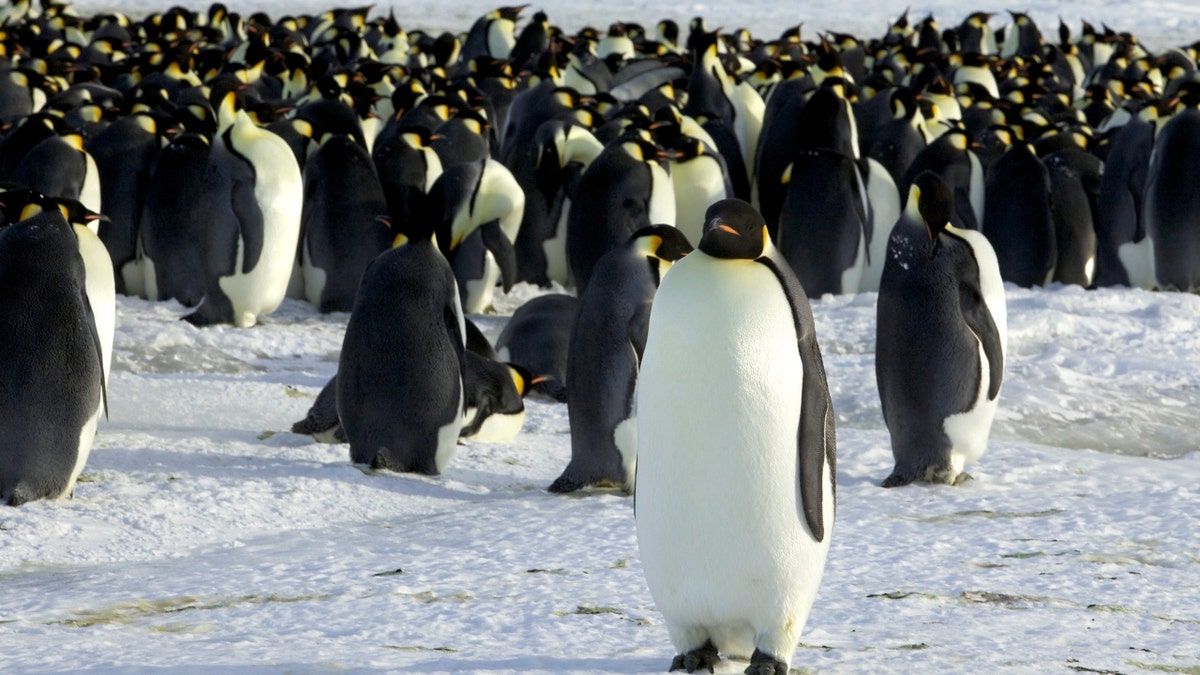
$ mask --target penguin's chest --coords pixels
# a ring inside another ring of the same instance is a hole
[[[696,252],[675,265],[664,279],[654,303],[638,389],[638,531],[647,577],[664,580],[659,587],[682,602],[728,606],[728,599],[753,604],[768,588],[775,592],[799,571],[791,569],[806,557],[798,549],[810,540],[797,507],[797,438],[801,399],[802,371],[791,308],[773,273],[764,265],[747,261],[720,261]]]

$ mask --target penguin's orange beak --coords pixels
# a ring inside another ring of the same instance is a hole
[[[726,224],[722,223],[717,225],[717,229],[721,230],[734,235],[735,236],[741,236],[739,232]]]

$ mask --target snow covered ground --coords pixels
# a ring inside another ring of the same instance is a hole
[[[668,666],[673,648],[641,578],[630,499],[610,492],[563,498],[544,491],[570,457],[565,406],[530,400],[526,430],[513,444],[465,444],[441,478],[363,472],[348,462],[346,446],[321,445],[287,431],[334,369],[346,315],[322,316],[293,300],[255,329],[196,328],[175,319],[185,310],[175,304],[120,299],[110,410],[74,499],[0,511],[0,655],[8,671],[124,671],[163,667],[195,671],[657,672]],[[1136,291],[1009,290],[1010,362],[991,445],[966,486],[880,489],[892,463],[873,379],[874,294],[823,299],[813,304],[839,420],[839,504],[828,568],[793,667],[802,672],[1146,671],[1195,673],[1200,666],[1200,443],[1200,296]],[[481,322],[494,339],[511,310],[534,291],[521,285]],[[738,672],[745,665],[727,662],[721,672]]]
[[[629,497],[603,492],[561,498],[544,492],[570,457],[566,407],[530,400],[525,431],[513,444],[464,444],[441,478],[364,472],[349,463],[345,446],[321,445],[287,431],[335,369],[346,315],[321,315],[292,300],[255,329],[196,328],[178,320],[182,307],[121,298],[109,411],[73,499],[0,510],[0,663],[9,672],[184,670],[191,672],[409,672],[636,673],[665,671],[674,650],[642,580]],[[873,382],[874,294],[827,298],[813,304],[839,420],[838,513],[827,570],[793,666],[800,672],[1200,672],[1200,296],[1124,290],[1009,289],[1009,366],[989,450],[963,487],[878,488],[893,464]],[[601,6],[575,1],[544,5],[552,20],[567,27],[706,15],[710,25],[743,26],[770,35],[803,19],[807,31],[881,32],[906,3],[880,0],[848,11],[842,3],[676,4],[610,0]],[[1187,44],[1200,36],[1200,6],[1186,2],[1062,1],[1026,7],[1049,33],[1060,14],[1077,30],[1080,16],[1140,35],[1150,45]],[[396,7],[404,26],[462,30],[488,6],[462,0],[415,0]],[[535,291],[520,286],[480,322],[494,339],[508,314]],[[949,26],[977,7],[946,1],[913,5],[910,16],[933,14]],[[284,5],[276,1],[233,4],[240,11],[302,12],[328,6],[312,0]],[[127,3],[77,2],[81,13],[113,8],[134,14],[160,4],[137,0]],[[740,672],[744,664],[725,662],[719,672]]]

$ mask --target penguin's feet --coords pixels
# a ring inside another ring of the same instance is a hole
[[[957,475],[951,484],[957,486],[974,480],[972,476],[968,473],[962,472]]]
[[[717,649],[711,640],[707,640],[703,645],[685,654],[679,654],[675,656],[670,667],[669,672],[684,670],[688,673],[693,673],[699,670],[713,673],[715,665],[720,661]]]
[[[788,665],[769,654],[760,650],[756,649],[751,657],[750,665],[743,671],[747,675],[787,675],[789,669]]]

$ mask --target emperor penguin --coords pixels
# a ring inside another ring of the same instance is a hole
[[[319,148],[308,157],[303,171],[302,228],[300,248],[305,296],[321,312],[350,311],[364,270],[382,252],[387,249],[391,238],[388,229],[377,221],[377,217],[387,213],[387,201],[372,159],[366,148],[350,135],[326,133],[322,136]]]
[[[674,225],[676,221],[674,190],[669,175],[660,162],[666,159],[663,150],[636,131],[629,131],[606,147],[588,167],[579,181],[567,222],[566,243],[570,272],[581,296],[585,290],[596,262],[607,252],[621,245],[633,234],[648,225],[663,224]]]
[[[154,160],[160,150],[167,142],[166,132],[169,127],[159,115],[145,112],[126,115],[88,141],[86,147],[95,160],[99,172],[101,210],[108,218],[100,223],[99,234],[113,261],[117,290],[125,295],[145,297],[143,276],[137,256],[137,242],[142,206],[150,187],[150,176]]]
[[[985,236],[950,225],[954,196],[946,182],[931,171],[918,174],[910,188],[904,214],[892,230],[877,303],[876,375],[884,419],[890,432],[895,469],[881,484],[889,488],[919,481],[953,484],[964,479],[963,467],[978,459],[985,450],[1003,378],[1007,339],[1007,323],[1004,290],[997,258]]]
[[[552,281],[567,287],[570,278],[566,250],[566,229],[574,192],[583,173],[604,147],[586,127],[570,121],[551,119],[538,126],[533,139],[537,146],[537,155],[522,187],[526,193],[525,214],[514,247],[517,259],[517,279],[547,287]],[[522,177],[514,170],[514,176],[520,184]]]
[[[516,261],[512,243],[518,238],[525,205],[525,195],[509,170],[497,160],[485,158],[474,162],[464,162],[448,165],[436,182],[430,197],[443,200],[444,216],[455,236],[449,247],[457,250],[451,261],[459,286],[464,312],[468,314],[482,313],[491,307],[496,281],[502,277],[505,291],[510,289],[516,278]]]
[[[955,210],[952,214],[951,224],[960,229],[969,229],[979,231],[983,216],[985,188],[984,174],[980,160],[971,149],[971,141],[966,132],[960,129],[951,129],[934,140],[917,154],[898,184],[901,194],[906,195],[915,176],[927,170],[935,171],[949,186],[954,193]]]
[[[570,340],[578,309],[579,301],[575,296],[563,293],[547,293],[530,299],[515,310],[496,341],[495,349],[499,360],[521,366],[535,376],[529,391],[561,403],[567,402],[566,377]]]
[[[348,442],[351,461],[371,468],[434,475],[442,473],[452,456],[463,424],[465,360],[465,326],[457,287],[451,267],[434,241],[435,224],[429,219],[408,219],[394,239],[395,246],[378,255],[364,270],[344,335],[335,386],[337,418]]]
[[[78,200],[91,211],[101,212],[101,191],[99,174],[94,158],[85,150],[83,137],[76,132],[45,139],[32,148],[17,166],[11,177],[12,182],[26,185],[49,197],[62,197]]]
[[[571,434],[571,460],[561,475],[549,487],[550,492],[567,493],[591,486],[619,487],[631,494],[635,489],[636,449],[635,391],[653,297],[663,275],[693,248],[679,229],[667,225],[644,227],[597,262],[593,279],[581,295],[568,351],[566,392]]]
[[[1049,172],[1030,144],[1018,142],[1010,146],[991,166],[985,179],[983,231],[995,251],[1003,279],[1022,287],[1049,284],[1053,278],[1057,259],[1057,239],[1051,206],[1051,182]]]
[[[464,354],[465,363],[464,376],[464,422],[459,436],[485,442],[505,442],[513,440],[519,433],[525,420],[524,398],[534,378],[523,368],[511,364],[498,362],[468,350]]]
[[[502,7],[489,12],[477,19],[470,29],[463,44],[460,60],[463,64],[480,57],[486,57],[498,60],[505,60],[516,43],[515,23],[525,5],[510,7]]]
[[[835,506],[835,444],[834,415],[811,312],[801,285],[771,241],[760,213],[741,200],[722,200],[708,208],[706,230],[697,250],[675,265],[663,279],[652,308],[637,394],[638,481],[635,513],[637,539],[648,588],[664,618],[676,653],[670,669],[711,670],[721,655],[750,659],[749,673],[786,674],[819,585],[831,540]]]
[[[1198,166],[1197,155],[1200,151],[1200,108],[1186,107],[1173,115],[1157,132],[1147,171],[1144,208],[1146,235],[1152,243],[1152,257],[1155,285],[1159,289],[1192,292],[1200,290],[1200,200],[1194,187]]]
[[[1095,225],[1096,235],[1096,263],[1093,283],[1099,287],[1121,285],[1150,289],[1155,286],[1152,242],[1146,233],[1143,205],[1149,160],[1153,150],[1158,109],[1153,105],[1147,105],[1131,115],[1129,120],[1111,133],[1097,197]]]
[[[689,241],[699,241],[707,207],[717,201],[734,196],[723,157],[700,139],[692,136],[680,135],[669,149],[671,181],[675,198],[676,222]]]
[[[858,147],[854,131],[854,119],[839,87],[824,86],[815,91],[795,122],[802,130],[795,142],[792,163],[785,170],[781,180],[787,185],[778,226],[778,246],[811,298],[826,293],[856,293],[867,265],[868,250],[873,236],[869,196],[857,158]]]
[[[300,231],[303,187],[300,169],[290,148],[281,137],[255,125],[244,110],[239,110],[230,125],[215,139],[209,159],[212,177],[220,182],[217,196],[225,202],[209,205],[217,219],[209,224],[205,297],[199,306],[183,319],[197,326],[226,322],[240,327],[254,326],[259,317],[274,312],[283,301],[292,275],[294,259]]]
[[[146,297],[151,301],[173,299],[188,307],[196,307],[205,296],[205,256],[203,243],[210,225],[209,215],[222,200],[218,192],[206,177],[208,163],[212,148],[211,137],[193,132],[185,132],[175,136],[167,146],[160,150],[152,168],[150,185],[141,212],[137,249]]]
[[[105,407],[104,368],[102,346],[88,298],[84,265],[75,233],[60,211],[48,204],[28,204],[18,221],[0,231],[0,348],[7,362],[0,377],[0,502],[16,506],[35,499],[63,497],[71,493],[90,453],[99,418]]]

